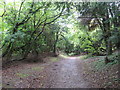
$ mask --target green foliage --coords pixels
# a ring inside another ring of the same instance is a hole
[[[105,64],[105,60],[104,56],[97,56],[92,58],[98,58],[98,60],[93,62],[93,64],[92,62],[93,68],[94,66],[97,71],[102,70],[108,67],[111,67],[113,65],[118,64],[119,60],[119,56],[118,58],[119,55],[116,53],[111,54],[113,55],[108,56],[108,58],[110,61],[107,65]]]
[[[56,34],[59,30],[60,28],[58,24],[51,24],[61,16],[65,8],[65,3],[59,3],[41,2],[37,2],[39,3],[33,2],[24,2],[24,1],[20,3],[16,3],[15,1],[15,4],[11,3],[9,3],[6,5],[5,6],[5,14],[2,18],[3,22],[2,21],[2,25],[4,25],[4,29],[1,30],[4,31],[5,31],[3,38],[4,39],[2,42],[3,46],[1,47],[3,51],[3,57],[6,56],[8,55],[6,54],[12,54],[8,56],[11,56],[17,53],[18,55],[21,53],[22,53],[24,58],[29,52],[40,52],[51,51],[53,50]],[[3,24],[4,21],[7,24]],[[56,10],[51,10],[51,9],[55,9]],[[4,10],[4,5],[3,8]],[[17,6],[18,4],[18,8]],[[17,8],[14,8],[15,7]]]
[[[120,46],[120,42],[119,39],[120,35],[119,31],[119,12],[118,14],[119,9],[117,5],[114,3],[105,3],[101,2],[101,3],[96,2],[92,3],[91,2],[85,3],[60,2],[28,2],[24,1],[19,3],[4,3],[2,4],[3,6],[0,5],[1,9],[0,15],[4,15],[0,17],[1,22],[0,23],[1,25],[0,36],[2,36],[2,39],[0,39],[1,48],[3,53],[2,57],[12,57],[12,56],[21,54],[21,56],[25,57],[30,53],[54,52],[55,53],[56,53],[58,49],[59,51],[67,53],[69,55],[77,55],[82,53],[87,54],[91,56],[96,55],[105,55],[109,48],[110,47],[109,42],[112,42],[113,46],[112,45],[113,50],[114,50]],[[103,17],[107,15],[109,16],[107,17]]]

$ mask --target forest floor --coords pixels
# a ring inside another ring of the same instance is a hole
[[[109,68],[109,65],[105,65],[103,61],[104,56],[94,57],[86,59],[84,59],[84,56],[69,57],[61,55],[57,57],[48,57],[44,58],[45,63],[37,62],[36,63],[30,62],[21,61],[17,62],[14,62],[10,65],[9,65],[2,70],[2,87],[5,88],[118,88],[120,85],[118,79],[118,64],[111,65]],[[98,63],[99,61],[99,65]]]

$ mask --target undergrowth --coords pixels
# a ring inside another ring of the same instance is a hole
[[[119,63],[119,58],[118,54],[113,53],[113,54],[108,56],[108,59],[112,62],[110,62],[107,64],[105,64],[105,58],[100,58],[103,56],[99,57],[101,56],[95,56],[99,59],[95,61],[92,63],[92,65],[95,69],[96,70],[102,70],[106,68],[111,67],[111,66]]]

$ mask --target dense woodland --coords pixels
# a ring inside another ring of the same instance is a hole
[[[3,61],[4,63],[4,58],[8,61],[14,60],[13,58],[13,57],[17,57],[16,61],[17,60],[23,59],[27,57],[29,53],[31,53],[36,56],[44,52],[53,52],[56,57],[60,52],[65,53],[69,55],[75,55],[86,54],[95,56],[98,55],[106,55],[106,60],[109,55],[111,55],[116,49],[117,51],[120,47],[120,2],[80,2],[82,3],[76,2],[77,3],[69,2],[34,2],[34,0],[31,2],[27,2],[24,0],[21,2],[1,2],[0,5],[1,9],[0,10],[0,21],[1,19],[0,25],[1,29],[0,30],[0,35],[2,38],[0,39],[0,43],[1,47],[0,48],[2,51],[1,56],[3,57]]]
[[[37,0],[32,0],[29,2],[26,0],[15,0],[12,3],[11,0],[6,0],[6,3],[2,0],[0,3],[0,36],[3,38],[0,38],[0,61],[2,61],[2,70],[0,70],[0,74],[3,74],[0,77],[1,82],[0,87],[5,88],[115,88],[120,87],[120,79],[118,75],[119,71],[118,71],[120,56],[120,2],[75,2],[34,2]]]

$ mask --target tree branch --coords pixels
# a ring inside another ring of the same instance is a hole
[[[19,21],[20,13],[22,6],[25,1],[26,0],[22,1],[22,2],[19,9],[18,19]]]

